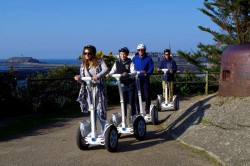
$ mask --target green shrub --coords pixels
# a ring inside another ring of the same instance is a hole
[[[16,73],[15,71],[11,70],[9,71],[0,73],[0,117],[4,117],[15,116],[25,114],[30,111],[29,110],[27,106],[26,99],[26,92],[25,94],[22,88],[17,86]]]

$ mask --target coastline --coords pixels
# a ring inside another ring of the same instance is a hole
[[[27,78],[27,76],[31,76],[37,74],[37,72],[44,73],[48,72],[49,69],[52,69],[58,67],[62,67],[66,65],[69,66],[80,66],[80,64],[60,64],[42,63],[23,62],[22,63],[12,62],[11,62],[0,62],[0,73],[9,72],[10,70],[10,66],[13,66],[13,69],[17,80],[23,80]]]
[[[24,69],[47,68],[54,68],[59,66],[68,65],[79,65],[81,64],[81,60],[75,59],[35,59],[31,57],[11,57],[13,58],[5,59],[0,59],[0,71],[5,70],[9,70],[9,66],[13,66],[13,68],[18,70],[20,69]]]

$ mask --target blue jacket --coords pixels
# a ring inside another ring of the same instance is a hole
[[[171,58],[167,60],[165,57],[163,60],[161,60],[159,67],[161,69],[169,69],[167,73],[167,81],[174,81],[174,74],[175,74],[177,70],[177,66],[175,60],[174,60]],[[164,80],[166,79],[163,75],[162,79]],[[169,70],[172,70],[172,72],[171,74]]]
[[[154,64],[152,58],[145,53],[144,54],[141,59],[138,53],[136,53],[132,60],[134,64],[135,70],[137,71],[141,71],[143,70],[147,72],[146,76],[145,76],[141,73],[140,75],[139,73],[139,78],[142,79],[149,79],[150,75],[153,73],[154,69]]]

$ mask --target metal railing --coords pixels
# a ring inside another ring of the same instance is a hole
[[[220,73],[218,72],[199,72],[201,73],[195,72],[177,72],[176,75],[199,75],[199,77],[200,77],[202,81],[199,80],[199,81],[194,80],[190,81],[191,80],[187,81],[174,81],[175,86],[177,84],[205,84],[205,94],[207,95],[209,91],[209,85],[214,84],[219,84],[219,79]],[[158,73],[154,73],[151,75],[163,75],[159,73]],[[213,79],[211,81],[211,77],[208,76],[212,76]],[[201,76],[203,76],[203,80],[202,78]]]
[[[37,111],[42,110],[47,110],[53,108],[55,110],[63,108],[66,105],[71,103],[76,100],[76,98],[78,95],[80,87],[80,84],[73,79],[73,77],[68,78],[63,78],[41,79],[35,79],[27,78],[27,100],[32,106],[33,110]],[[177,77],[184,78],[186,77],[181,77],[181,75],[198,75],[199,77],[198,81],[196,80],[178,81],[177,78],[173,85],[183,84],[205,84],[205,94],[207,95],[209,92],[209,88],[210,84],[218,84],[219,77],[218,73],[212,73],[207,72],[203,73],[176,73]],[[151,94],[151,98],[152,97],[157,95],[153,93],[161,93],[160,89],[158,85],[162,80],[159,77],[163,74],[157,73],[153,73],[151,78],[158,77],[155,81],[154,84],[150,84],[157,89]],[[114,104],[116,97],[118,100],[119,96],[115,97],[116,93],[108,93],[108,101]],[[108,86],[107,92],[111,91],[113,92],[118,89],[113,86]],[[197,87],[190,85],[190,87],[195,88],[190,91],[194,92]],[[200,92],[202,86],[198,86]],[[213,74],[213,77],[209,76]],[[196,78],[195,76],[190,78]],[[187,85],[182,85],[185,86]]]
[[[30,95],[34,94],[55,93],[60,93],[62,94],[68,90],[70,90],[76,92],[79,90],[79,85],[72,77],[70,78],[61,78],[41,79],[35,79],[27,78],[27,97],[30,98]],[[178,79],[173,83],[176,84],[205,84],[205,94],[207,95],[209,91],[208,90],[210,84],[218,84],[219,82],[219,72],[210,72],[194,73],[187,72],[189,73],[183,72],[179,72],[175,74],[178,75],[199,75],[200,80],[198,81],[194,80],[182,81],[178,81]],[[153,73],[152,76],[160,76],[163,74],[157,73]],[[43,89],[45,85],[44,84],[46,82],[49,88],[46,88],[46,90]],[[212,76],[213,80],[210,79],[209,75],[214,75]],[[66,86],[70,86],[72,88],[70,88]]]

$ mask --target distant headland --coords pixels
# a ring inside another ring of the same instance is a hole
[[[0,72],[4,72],[8,71],[12,69],[16,72],[16,76],[18,80],[22,80],[26,78],[29,75],[36,75],[37,73],[38,72],[43,73],[47,73],[48,71],[48,69],[52,69],[58,67],[64,66],[66,64],[54,64],[43,62],[41,62],[37,59],[30,57],[12,57],[0,62]]]
[[[13,57],[9,58],[2,63],[42,63],[40,61],[34,58],[30,57]]]
[[[43,71],[43,70],[47,71],[47,69],[55,68],[60,66],[64,66],[64,64],[49,64],[45,62],[41,62],[37,59],[30,57],[11,57],[2,62],[0,62],[0,71],[6,71],[10,70],[10,66],[11,67],[15,70],[20,71],[28,70],[39,71]]]

